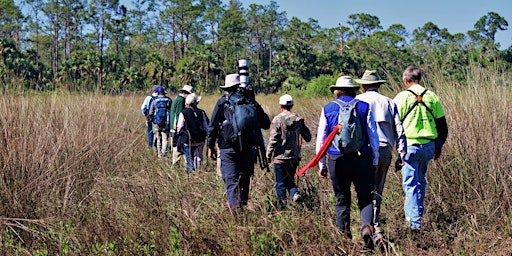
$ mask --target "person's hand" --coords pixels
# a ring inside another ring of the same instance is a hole
[[[272,163],[272,159],[268,157],[266,159],[267,163]]]
[[[148,125],[149,127],[149,121],[147,119],[145,123],[147,127]]]
[[[439,158],[441,155],[441,149],[436,149],[434,153],[434,160],[440,159]]]
[[[325,167],[324,169],[320,168],[318,171],[318,174],[320,178],[326,179],[327,177],[327,170]]]
[[[395,171],[398,171],[402,169],[402,168],[405,164],[404,160],[400,157],[399,156],[395,162]]]
[[[209,148],[208,155],[210,159],[215,160],[217,159],[217,153],[215,148]]]

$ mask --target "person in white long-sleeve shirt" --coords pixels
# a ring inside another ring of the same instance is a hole
[[[405,134],[397,107],[392,99],[382,94],[378,91],[381,85],[386,83],[386,80],[381,80],[376,70],[366,70],[361,79],[355,79],[355,82],[361,84],[365,92],[356,96],[356,99],[364,101],[370,104],[371,110],[373,114],[379,139],[379,161],[376,176],[375,200],[376,210],[374,218],[375,226],[374,243],[383,238],[383,234],[381,225],[379,218],[384,187],[387,173],[392,161],[392,152],[394,145],[401,159],[404,159],[407,148]]]

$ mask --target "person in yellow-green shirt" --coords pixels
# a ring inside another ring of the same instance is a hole
[[[407,142],[407,152],[402,162],[402,184],[405,195],[404,209],[406,219],[409,229],[414,231],[421,230],[421,216],[425,213],[424,205],[424,201],[426,189],[426,174],[429,161],[433,158],[436,160],[440,157],[442,148],[448,136],[448,129],[444,111],[438,96],[433,92],[421,86],[419,83],[422,77],[422,72],[418,67],[410,66],[405,69],[402,79],[406,89],[401,92],[394,98],[404,129]]]

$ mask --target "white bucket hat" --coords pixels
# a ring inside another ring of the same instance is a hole
[[[349,76],[341,76],[336,80],[336,84],[335,85],[331,85],[330,88],[331,92],[338,89],[342,90],[345,89],[357,89],[361,86],[354,85],[351,77]]]
[[[292,96],[288,94],[286,94],[282,96],[279,99],[279,104],[285,106],[290,106],[294,105],[294,102]]]
[[[224,89],[229,88],[233,86],[239,85],[240,83],[240,76],[237,74],[228,74],[230,75],[226,75],[225,80],[225,84],[222,86],[221,84],[220,88]]]
[[[179,90],[179,92],[184,92],[188,94],[194,93],[193,92],[193,87],[190,85],[184,85],[182,89]]]
[[[196,97],[195,93],[194,93],[187,95],[187,97],[185,99],[185,104],[190,105],[196,105],[197,101],[197,97]]]

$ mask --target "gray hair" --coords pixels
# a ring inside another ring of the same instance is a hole
[[[410,66],[406,68],[403,74],[403,80],[407,81],[408,82],[412,82],[414,81],[419,83],[422,77],[422,72],[420,68],[414,66]]]

